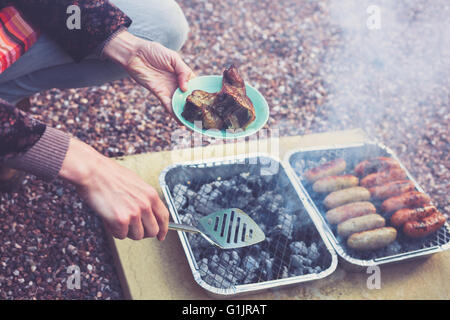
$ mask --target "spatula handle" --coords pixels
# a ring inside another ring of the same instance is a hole
[[[169,222],[169,230],[183,231],[187,232],[196,233],[201,233],[200,230],[199,230],[195,227],[187,225],[174,223],[173,222]]]

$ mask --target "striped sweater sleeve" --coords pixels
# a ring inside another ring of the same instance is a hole
[[[0,100],[0,164],[9,167],[25,171],[46,180],[50,180],[56,177],[60,170],[68,149],[70,138],[67,134],[53,128],[49,127],[33,118],[4,101]]]

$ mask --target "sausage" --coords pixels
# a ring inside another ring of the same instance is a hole
[[[423,206],[429,204],[431,200],[429,196],[423,193],[416,191],[412,191],[396,196],[386,199],[381,205],[381,210],[384,212],[393,212],[399,210],[403,208],[415,208]]]
[[[318,179],[312,186],[313,191],[320,193],[327,193],[338,190],[353,187],[359,185],[359,180],[356,176],[350,175],[341,175],[339,176],[331,176]]]
[[[338,234],[342,237],[347,237],[354,233],[360,232],[373,229],[379,228],[385,226],[385,219],[381,215],[377,214],[369,214],[358,217],[352,218],[341,223],[337,226],[337,230]]]
[[[429,216],[437,212],[439,212],[436,207],[432,206],[428,206],[424,207],[411,209],[407,208],[401,209],[397,211],[391,216],[390,221],[393,226],[398,227],[402,226],[409,221],[419,220]]]
[[[369,188],[371,195],[372,199],[384,200],[390,197],[398,195],[415,190],[415,187],[413,182],[409,180],[398,180],[396,181],[390,182],[382,185]]]
[[[370,199],[370,193],[368,189],[361,187],[354,187],[345,189],[335,191],[329,194],[324,200],[324,205],[329,209],[330,209],[352,202],[365,201]]]
[[[354,171],[358,176],[363,177],[369,174],[376,172],[383,171],[395,168],[400,168],[399,163],[395,159],[386,157],[376,157],[378,158],[369,159],[361,162],[355,167]]]
[[[404,224],[403,229],[404,234],[412,238],[421,238],[429,235],[437,231],[445,224],[446,220],[445,216],[438,211],[431,215],[419,220],[415,221],[409,221]]]
[[[361,186],[365,187],[367,188],[385,184],[392,181],[397,180],[405,179],[406,178],[406,174],[404,170],[400,168],[396,168],[388,170],[370,174],[363,178],[360,182]]]
[[[375,229],[366,231],[364,231],[352,234],[347,240],[347,245],[351,248],[357,250],[372,250],[381,248],[387,246],[395,240],[397,236],[397,232],[395,228],[391,227],[383,227]]]
[[[326,217],[330,224],[338,224],[343,222],[349,219],[369,214],[373,214],[377,211],[375,207],[372,203],[364,201],[366,202],[355,202],[343,205],[330,210],[326,212]]]
[[[336,175],[342,172],[346,169],[346,163],[344,159],[340,158],[325,163],[317,167],[307,170],[304,174],[305,179],[310,182],[314,182],[319,179],[327,176]]]

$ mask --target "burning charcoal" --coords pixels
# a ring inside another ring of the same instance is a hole
[[[312,243],[308,250],[308,259],[309,257],[312,261],[316,261],[318,258],[319,260],[320,254],[316,243]]]
[[[208,266],[210,270],[214,273],[215,273],[219,266],[219,263],[220,259],[218,255],[214,255],[210,260]]]
[[[238,197],[234,199],[233,203],[235,207],[239,208],[243,208],[247,207],[250,202],[252,201],[252,198],[248,196],[242,195],[244,196],[238,196]]]
[[[201,250],[195,250],[193,254],[196,261],[200,260],[201,258]]]
[[[275,212],[279,210],[280,208],[279,204],[275,202],[272,202],[267,205],[267,210],[270,212]]]
[[[254,282],[253,279],[257,276],[254,274],[248,274],[245,278],[243,282],[245,284],[249,284]]]
[[[187,236],[190,244],[194,251],[202,251],[206,248],[212,247],[211,246],[211,244],[201,236],[202,235],[196,234],[188,233]]]
[[[269,260],[270,258],[270,253],[269,253],[265,251],[261,251],[261,253],[259,255],[260,261]]]
[[[210,184],[204,184],[200,189],[197,194],[197,195],[194,199],[194,206],[197,211],[198,212],[206,215],[222,209],[222,206],[217,203],[217,200],[222,196],[221,192],[217,189],[213,189]]]
[[[224,278],[226,278],[229,273],[227,269],[229,268],[225,265],[219,263],[218,267],[215,271],[214,273],[219,275]]]
[[[253,190],[257,192],[262,189],[262,181],[259,176],[252,175],[247,178],[247,185]]]
[[[239,177],[239,182],[244,183],[246,183],[248,179],[250,176],[250,172],[244,172],[240,174]]]
[[[220,258],[220,264],[226,266],[234,266],[239,264],[239,256],[236,251],[231,252],[229,251],[225,251],[221,253]],[[234,252],[234,256],[233,254]]]
[[[185,207],[185,214],[190,214],[194,217],[195,215],[196,217],[196,211],[193,205],[188,205],[186,209]],[[196,220],[197,219],[193,218],[194,220],[195,222]]]
[[[224,180],[219,187],[219,190],[224,194],[228,194],[231,189],[236,185],[235,181],[231,180]]]
[[[176,210],[180,210],[181,209],[186,205],[187,201],[186,197],[182,195],[178,195],[174,197],[174,205]]]
[[[257,260],[256,260],[251,256],[245,256],[242,262],[242,268],[248,272],[251,273],[255,271],[259,268],[259,264]]]
[[[281,279],[288,278],[289,276],[289,274],[287,266],[283,266],[282,269],[282,271],[280,277]]]
[[[267,280],[272,280],[273,278],[273,263],[274,259],[273,258],[271,259],[267,259],[263,260],[263,264],[265,273]]]
[[[252,197],[252,191],[248,186],[243,184],[244,185],[240,185],[239,188],[241,194],[248,197]]]
[[[267,192],[258,197],[257,202],[260,205],[264,207],[269,203],[271,202],[272,194],[271,192]]]
[[[236,276],[237,281],[242,281],[246,276],[246,272],[241,268],[237,267],[233,270],[233,274],[235,278]]]
[[[210,285],[217,288],[222,288],[226,289],[231,287],[233,286],[229,281],[225,279],[221,276],[217,274],[213,274],[209,273],[204,279],[204,281]]]
[[[179,195],[183,195],[187,193],[188,187],[188,186],[180,184],[178,184],[174,186],[173,191],[173,195],[175,196]]]
[[[180,215],[180,219],[182,223],[187,225],[194,226],[195,221],[192,214],[191,213],[187,213],[183,215]]]
[[[211,187],[214,189],[219,189],[220,191],[220,188],[223,183],[223,181],[215,180],[217,181],[215,181],[211,183]]]
[[[276,194],[274,198],[273,197],[273,202],[279,204],[277,205],[281,205],[284,201],[283,196],[279,194]]]
[[[261,246],[258,244],[254,244],[256,245],[252,245],[249,249],[249,255],[251,255],[257,257],[260,255],[261,251]]]
[[[174,187],[173,191],[173,195],[174,203],[176,210],[179,210],[185,206],[187,202],[187,198],[184,196],[186,193],[188,189],[188,187],[184,185],[178,184]]]
[[[305,268],[307,274],[311,274],[315,273],[315,272],[314,268],[310,267],[306,267],[308,268]]]
[[[299,241],[301,242],[292,242],[289,246],[290,250],[295,254],[297,255],[301,255],[306,256],[308,253],[308,249],[306,245],[303,241]]]
[[[197,193],[189,189],[188,189],[185,195],[189,202],[191,203],[193,202],[195,197],[196,197]]]
[[[300,234],[304,233],[306,227],[307,228],[312,227],[313,222],[312,221],[304,212],[298,212],[298,211],[294,214],[295,220],[295,224],[294,222],[295,228],[294,226],[294,231],[296,234]]]
[[[207,247],[203,250],[202,251],[202,256],[208,258],[209,258],[217,254],[217,250],[215,246],[211,245],[208,247]]]
[[[294,269],[299,268],[303,268],[307,266],[311,266],[312,262],[312,260],[300,255],[292,255],[291,258],[291,265]]]
[[[401,246],[398,241],[394,241],[394,242],[386,247],[386,255],[388,256],[398,254],[401,250]]]
[[[314,269],[315,274],[316,273],[320,273],[322,270],[320,266],[316,266]]]
[[[233,250],[231,253],[230,262],[233,265],[239,265],[240,261],[240,257],[237,251]]]
[[[277,225],[269,231],[270,236],[271,235],[275,235],[280,234],[284,236],[289,239],[293,238],[292,237],[294,224],[293,223],[293,217],[290,215],[283,213],[282,213],[278,215],[278,218]]]
[[[208,259],[204,258],[203,258],[198,265],[198,269],[201,277],[203,278],[204,277],[208,274]]]
[[[239,281],[235,269],[231,266],[226,267],[228,268],[223,269],[225,273],[221,274],[224,278],[230,282],[230,283],[235,284]],[[240,276],[242,276],[241,274]]]

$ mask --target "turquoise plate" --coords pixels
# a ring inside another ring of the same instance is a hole
[[[222,76],[202,76],[190,80],[188,83],[188,89],[185,93],[178,89],[176,90],[173,96],[172,103],[173,109],[176,116],[185,126],[196,132],[212,137],[226,139],[231,139],[240,138],[252,135],[261,129],[266,123],[269,117],[269,108],[265,99],[259,91],[253,87],[246,84],[247,95],[254,105],[256,119],[244,130],[240,130],[233,132],[213,129],[207,130],[196,127],[193,123],[186,120],[182,115],[187,97],[195,90],[202,90],[210,93],[219,92],[222,87]]]

